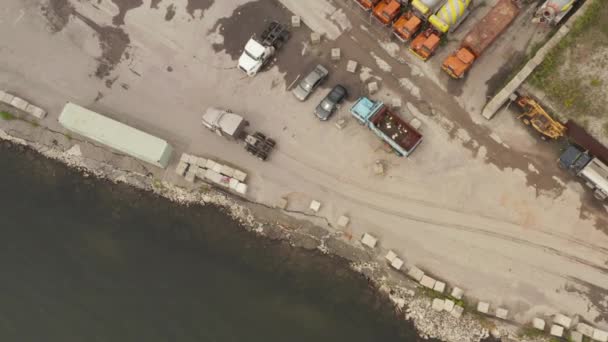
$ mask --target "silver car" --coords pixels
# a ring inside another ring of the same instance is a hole
[[[294,95],[297,99],[301,101],[305,101],[310,95],[327,77],[329,72],[326,68],[321,65],[317,65],[314,70],[309,73],[305,78],[300,81],[296,87],[292,91]]]

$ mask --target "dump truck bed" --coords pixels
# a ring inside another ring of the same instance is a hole
[[[463,40],[462,47],[467,48],[478,57],[503,33],[516,17],[519,13],[519,8],[514,4],[512,0],[499,0],[496,4],[468,33]]]
[[[384,105],[375,115],[371,117],[370,122],[373,130],[401,155],[406,156],[412,152],[422,140],[422,135],[408,123],[403,120],[396,114],[391,111]]]

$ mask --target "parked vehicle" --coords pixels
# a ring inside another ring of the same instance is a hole
[[[276,52],[289,38],[289,32],[285,26],[273,20],[269,25],[262,33],[259,38],[253,37],[246,43],[244,50],[238,61],[238,67],[249,76],[255,76],[260,69],[268,63]]]
[[[560,167],[567,170],[583,179],[588,187],[594,191],[594,196],[599,200],[605,200],[608,196],[608,166],[596,158],[576,146],[570,145],[560,157],[558,161]]]
[[[364,10],[367,11],[371,11],[377,4],[380,0],[355,0],[360,7]]]
[[[531,126],[539,133],[540,133],[543,140],[550,139],[558,139],[564,136],[566,132],[566,128],[563,124],[551,117],[537,101],[530,97],[514,94],[515,102],[524,112],[517,117],[526,125]]]
[[[217,134],[228,138],[232,140],[243,141],[246,151],[251,154],[262,160],[266,160],[276,144],[274,140],[259,132],[252,134],[245,133],[245,129],[249,124],[243,117],[228,110],[225,110],[209,107],[203,115],[202,120],[203,125]]]
[[[396,0],[382,0],[373,8],[373,15],[378,21],[384,25],[390,25],[393,21],[399,14],[402,6],[400,2]]]
[[[540,7],[536,12],[534,16],[533,22],[546,24],[549,25],[554,25],[558,24],[573,7],[574,3],[578,0],[546,0]]]
[[[411,41],[409,50],[416,56],[425,61],[429,59],[435,52],[439,46],[443,36],[450,32],[453,32],[464,20],[468,16],[471,0],[447,0],[434,14],[430,15],[428,21],[430,25],[428,28],[419,34]]]
[[[499,0],[496,4],[469,32],[464,38],[459,49],[446,58],[442,65],[442,69],[448,73],[453,78],[459,79],[463,77],[473,64],[494,41],[505,31],[518,15],[520,10],[514,0]]]
[[[301,101],[305,101],[316,88],[325,81],[329,73],[329,72],[326,68],[319,64],[303,79],[297,85],[292,92],[297,99]]]
[[[347,92],[346,88],[341,85],[336,85],[328,94],[317,106],[315,110],[315,114],[320,120],[324,121],[328,120],[333,113],[337,108],[338,104],[347,96]]]
[[[412,37],[416,35],[423,25],[423,24],[446,0],[413,0],[411,3],[411,9],[404,13],[393,25],[393,34],[399,39],[404,42],[409,41]]]
[[[410,155],[422,141],[423,137],[413,126],[403,120],[380,101],[373,101],[366,97],[360,97],[352,107],[350,111],[353,116],[362,124],[366,126],[391,147],[397,155],[406,157]]]

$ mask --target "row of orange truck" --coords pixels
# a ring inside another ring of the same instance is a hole
[[[454,31],[469,14],[472,0],[412,0],[410,4],[408,0],[355,0],[365,11],[371,11],[373,17],[383,25],[392,26],[393,34],[400,40],[405,43],[409,42],[409,50],[416,56],[425,61],[429,59],[439,47],[442,39],[449,33]],[[496,4],[469,32],[464,38],[459,49],[446,58],[442,64],[442,69],[454,78],[462,78],[471,67],[473,63],[511,23],[519,13],[519,8],[516,0],[499,0]]]

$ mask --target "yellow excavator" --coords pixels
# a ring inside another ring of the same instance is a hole
[[[515,102],[525,112],[517,117],[525,124],[531,126],[540,133],[543,140],[550,139],[557,139],[562,137],[566,132],[566,127],[558,121],[552,118],[536,100],[528,96],[517,95]]]

